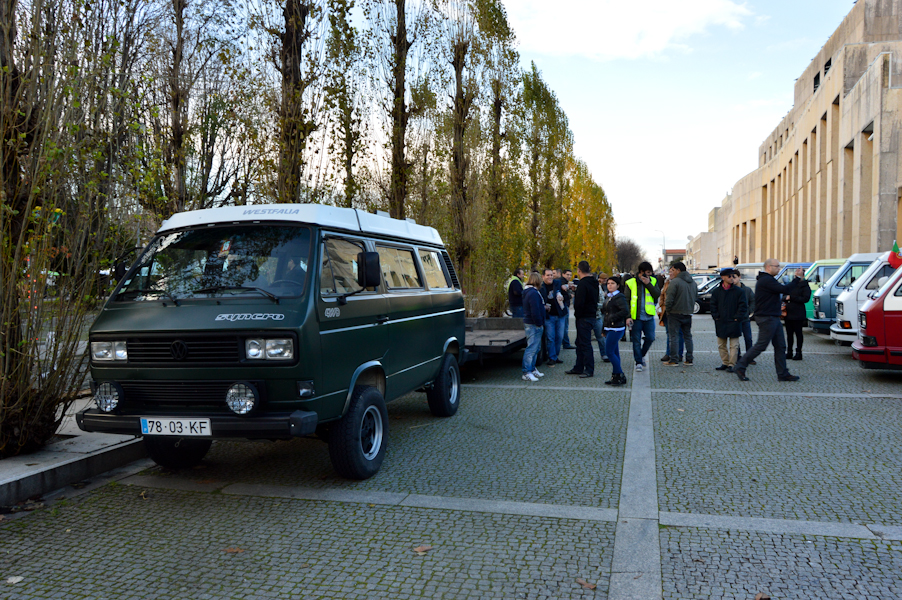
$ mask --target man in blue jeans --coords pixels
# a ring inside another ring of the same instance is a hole
[[[779,381],[798,381],[799,377],[789,372],[786,363],[786,343],[780,318],[782,300],[783,296],[789,294],[797,285],[806,284],[803,279],[804,272],[802,268],[796,269],[794,281],[782,286],[775,278],[780,269],[780,262],[771,258],[765,261],[764,270],[758,274],[755,290],[755,316],[758,329],[758,338],[752,349],[741,357],[733,370],[741,381],[750,381],[746,374],[746,368],[769,344],[773,344],[775,367]]]
[[[625,285],[630,311],[626,326],[631,327],[631,336],[634,358],[637,372],[642,372],[647,365],[645,357],[655,339],[655,320],[656,316],[655,307],[661,292],[657,285],[657,280],[653,275],[653,268],[649,262],[643,262],[639,264],[636,277],[628,280]],[[644,335],[644,343],[641,341]]]
[[[543,275],[543,283],[540,290],[545,304],[546,316],[545,328],[546,348],[548,355],[547,365],[551,366],[564,363],[559,357],[564,333],[567,322],[563,295],[560,288],[561,284],[559,279],[554,279],[554,270],[545,268]]]

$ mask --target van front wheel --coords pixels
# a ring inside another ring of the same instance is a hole
[[[212,444],[212,440],[206,439],[190,439],[162,436],[144,436],[145,447],[151,459],[160,466],[174,470],[190,468],[200,463],[208,452]]]
[[[387,412],[382,394],[375,388],[370,386],[356,386],[354,390],[348,410],[344,417],[331,428],[328,441],[330,458],[334,469],[340,476],[350,479],[362,480],[373,476],[379,469],[383,461],[388,441]]]
[[[457,412],[460,402],[460,370],[456,358],[451,354],[445,354],[442,360],[439,373],[435,380],[431,389],[427,390],[427,400],[432,415],[440,417],[451,417]]]

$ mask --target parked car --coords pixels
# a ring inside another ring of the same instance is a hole
[[[858,315],[860,309],[868,299],[869,295],[876,290],[893,274],[894,270],[889,264],[888,260],[890,253],[886,252],[876,259],[858,279],[838,295],[835,302],[836,320],[830,327],[830,336],[839,344],[845,343],[850,344],[857,339],[858,331]]]
[[[816,331],[828,332],[835,319],[835,300],[842,291],[856,281],[871,265],[874,261],[880,257],[882,253],[860,253],[851,255],[844,263],[831,277],[826,283],[813,293],[813,315],[808,320],[809,326]]]
[[[704,286],[699,289],[696,302],[694,306],[694,314],[710,312],[710,305],[712,292],[721,285],[722,280],[719,278],[707,282]]]
[[[747,263],[739,264],[734,267],[740,273],[740,277],[744,285],[749,285],[754,288],[757,277],[760,272],[764,270],[764,262],[760,263]]]
[[[150,458],[169,468],[186,468],[201,461],[216,438],[287,439],[314,434],[327,440],[333,468],[344,477],[363,480],[377,472],[384,458],[390,429],[385,404],[414,390],[425,389],[429,409],[435,416],[451,416],[457,412],[461,395],[459,364],[465,345],[465,308],[458,278],[436,229],[357,210],[309,204],[230,207],[179,213],[163,223],[158,232],[117,285],[89,332],[92,387],[97,406],[77,413],[77,424],[86,431],[142,435]]]
[[[812,296],[806,304],[806,315],[809,321],[814,317],[814,311],[813,304],[814,292],[820,288],[846,262],[845,259],[823,259],[815,262],[805,271],[805,278],[812,292]]]
[[[718,273],[695,273],[691,275],[692,279],[696,282],[697,287],[700,289],[706,284],[713,280],[718,279]]]
[[[788,263],[782,266],[776,277],[777,280],[788,284],[793,279],[795,270],[801,268],[806,271],[813,263],[809,263],[797,262],[795,263]]]
[[[902,268],[898,268],[884,284],[877,289],[861,308],[858,315],[859,325],[858,339],[852,343],[853,356],[862,368],[871,369],[902,370]]]

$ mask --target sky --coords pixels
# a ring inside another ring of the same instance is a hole
[[[641,2],[603,0],[506,0],[505,5],[517,35],[523,68],[534,62],[566,112],[575,140],[575,154],[585,162],[612,204],[618,234],[639,242],[655,265],[663,247],[684,248],[688,239],[707,229],[709,211],[719,204],[737,181],[758,167],[758,147],[793,106],[794,83],[853,6],[853,0],[763,0],[743,2],[732,0],[645,0]]]

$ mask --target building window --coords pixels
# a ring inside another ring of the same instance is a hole
[[[813,88],[815,92],[816,92],[819,87],[820,83],[820,73],[816,73],[814,77],[814,81]]]
[[[832,65],[832,59],[828,59],[825,64],[824,69],[824,74],[826,77],[826,75],[829,71]]]

